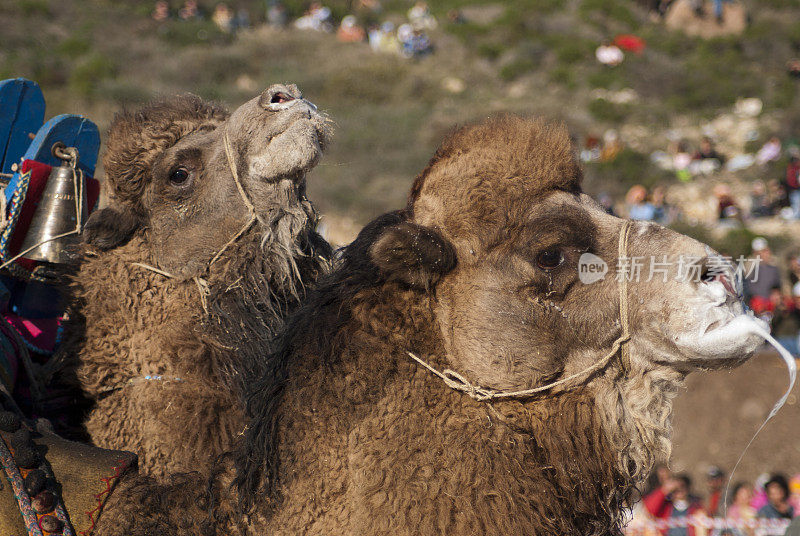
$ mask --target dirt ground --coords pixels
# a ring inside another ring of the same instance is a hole
[[[681,393],[675,401],[673,420],[674,429],[671,468],[675,471],[688,471],[695,479],[695,491],[701,494],[705,492],[705,472],[711,464],[717,465],[729,473],[749,441],[788,386],[788,377],[783,360],[773,351],[764,351],[736,370],[696,373],[688,378],[686,391]],[[789,476],[800,473],[800,387],[796,385],[783,408],[765,427],[749,448],[733,477],[733,481],[744,480],[753,481],[760,473],[779,471]]]

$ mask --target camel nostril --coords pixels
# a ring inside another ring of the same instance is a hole
[[[282,92],[276,92],[270,100],[270,104],[275,104],[288,102],[294,100],[294,97],[286,93]]]

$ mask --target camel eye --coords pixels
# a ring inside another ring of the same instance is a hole
[[[540,252],[536,258],[536,263],[538,267],[544,270],[551,270],[563,264],[564,258],[562,251],[557,248],[552,248]]]
[[[171,172],[169,179],[172,184],[177,185],[182,185],[188,180],[189,176],[189,172],[185,167],[180,167]]]

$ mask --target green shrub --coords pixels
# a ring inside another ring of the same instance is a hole
[[[68,83],[71,90],[84,97],[88,97],[92,95],[103,80],[113,77],[116,72],[116,65],[108,58],[99,54],[94,54],[78,62],[72,70],[69,76]]]
[[[76,33],[61,42],[55,47],[57,52],[60,54],[74,59],[79,56],[86,54],[91,48],[91,41],[86,34],[80,33]]]
[[[191,21],[170,21],[162,24],[159,30],[159,35],[166,41],[172,45],[181,47],[201,43],[213,43],[217,44],[229,42],[233,39],[233,35],[224,33],[212,22],[207,20],[193,20]]]
[[[617,104],[602,98],[591,100],[588,106],[589,111],[594,118],[600,121],[615,123],[623,122],[630,115],[632,107],[630,104]]]
[[[536,62],[529,58],[524,57],[513,60],[503,66],[500,70],[499,74],[502,79],[508,81],[514,80],[520,76],[527,74],[533,71],[537,65]]]

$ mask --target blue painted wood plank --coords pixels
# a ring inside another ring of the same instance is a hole
[[[37,132],[43,123],[45,111],[45,102],[40,88],[35,82],[20,78],[0,81],[0,173],[10,173],[12,165],[19,162],[22,156],[31,143],[33,134]]]

